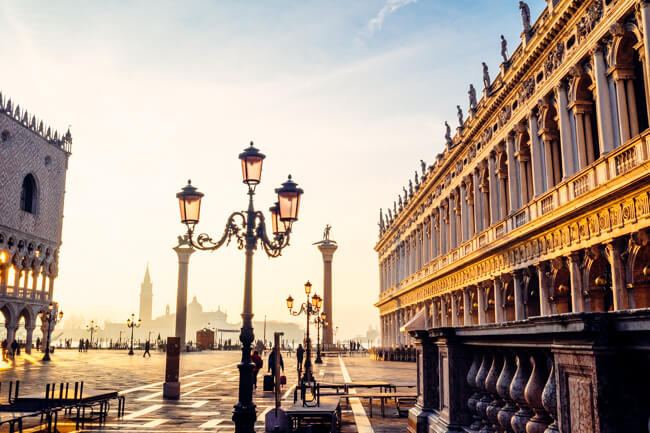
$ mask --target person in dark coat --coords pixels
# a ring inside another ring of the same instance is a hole
[[[16,340],[13,340],[11,344],[11,350],[12,358],[15,357],[16,353],[18,349],[18,344]]]
[[[150,343],[148,339],[145,343],[145,348],[143,356],[143,359],[147,354],[150,358],[151,357],[150,350]]]
[[[271,351],[268,358],[268,372],[272,372],[272,368],[274,368],[275,364],[275,350],[271,350]],[[280,352],[278,352],[279,356],[279,361],[281,368],[281,369],[284,373],[284,367],[283,360],[282,356]]]
[[[301,344],[300,343],[296,351],[297,365],[298,371],[302,371],[302,365],[305,351]]]
[[[254,365],[253,372],[253,385],[255,390],[257,387],[257,376],[259,371],[263,366],[263,361],[261,357],[260,356],[258,351],[254,351],[252,355],[251,359]]]

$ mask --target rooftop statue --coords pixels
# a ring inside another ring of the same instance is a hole
[[[521,11],[522,22],[524,28],[524,32],[528,33],[531,29],[530,20],[530,11],[529,7],[527,3],[523,1],[519,1],[519,7]]]
[[[413,184],[412,180],[409,180],[409,198],[413,197],[413,191],[414,193]]]
[[[491,84],[488,68],[487,64],[484,62],[482,62],[483,72],[483,82],[486,89],[489,89]]]
[[[501,53],[504,63],[508,63],[507,43],[507,41],[504,36],[505,35],[501,35]]]
[[[461,108],[458,104],[457,107],[457,115],[459,123],[459,125],[462,129],[463,125],[463,113]]]
[[[393,214],[395,218],[397,215],[397,204],[394,200],[393,205]]]
[[[445,135],[445,139],[448,146],[449,147],[451,147],[452,141],[451,133],[451,129],[447,121],[444,122],[446,130]]]
[[[419,185],[419,182],[420,184],[418,173],[416,169],[415,174],[415,185]]]
[[[475,109],[477,104],[476,91],[473,85],[470,82],[468,94],[469,96],[469,104],[470,110],[474,110]]]
[[[424,160],[420,160],[421,168],[422,172],[422,176],[425,176],[426,172],[426,164]]]

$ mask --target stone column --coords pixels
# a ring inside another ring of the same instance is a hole
[[[550,292],[550,284],[549,279],[546,274],[548,264],[541,262],[536,264],[536,267],[538,274],[540,301],[540,315],[543,316],[552,315],[551,305],[549,300]]]
[[[583,289],[582,278],[580,266],[581,260],[581,254],[574,252],[568,255],[571,289],[572,312],[585,312],[584,298],[582,293]]]
[[[508,190],[511,213],[521,208],[518,198],[517,189],[519,179],[516,174],[515,159],[515,140],[514,133],[508,133],[506,140],[506,146],[508,166]]]
[[[52,301],[53,299],[53,294],[54,282],[55,276],[49,276],[48,278],[49,282],[48,293],[48,300]]]
[[[33,342],[33,332],[35,328],[35,326],[25,326],[26,334],[25,353],[30,354],[31,354]]]
[[[528,124],[530,135],[531,144],[532,174],[533,197],[536,197],[544,192],[542,175],[543,175],[541,160],[542,159],[538,128],[538,124],[537,115],[532,111],[528,116]]]
[[[528,183],[531,181],[528,178],[528,173],[526,165],[529,160],[527,155],[519,151],[517,155],[520,167],[520,185],[521,189],[520,194],[522,206],[524,206],[528,204],[530,197],[528,197]]]
[[[605,250],[609,261],[612,274],[612,288],[613,294],[614,310],[622,310],[630,308],[630,304],[629,295],[625,286],[625,268],[621,256],[623,249],[618,241],[612,239],[605,244]]]
[[[323,325],[323,333],[322,340],[323,344],[326,348],[334,343],[333,334],[334,325],[333,314],[332,273],[332,265],[333,255],[338,247],[334,241],[326,240],[321,242],[318,246],[323,258],[323,273],[324,277],[323,288],[324,295],[323,304],[323,311],[325,311],[327,323]]]
[[[487,323],[486,316],[486,312],[487,306],[485,292],[486,288],[479,284],[476,289],[477,291],[478,315],[478,325],[482,325]]]
[[[482,209],[481,192],[479,188],[480,180],[480,173],[478,168],[476,168],[473,173],[473,185],[474,211],[475,233],[479,233],[484,230],[483,223],[482,212],[481,214]]]
[[[566,89],[564,81],[561,81],[559,85],[555,89],[558,109],[557,110],[559,118],[560,135],[562,154],[563,174],[565,178],[569,177],[575,173],[575,168],[573,163],[574,159],[574,147],[572,142],[572,138],[570,126],[570,121],[567,109],[568,108]],[[547,160],[547,164],[552,164],[552,161]]]
[[[628,115],[627,96],[626,84],[625,83],[626,79],[625,72],[620,69],[615,69],[613,75],[615,84],[617,101],[618,115],[621,145],[631,138],[630,127],[630,116]]]
[[[495,323],[502,323],[505,321],[504,312],[504,300],[503,296],[502,283],[500,278],[497,277],[493,279],[493,283],[495,308]]]
[[[473,238],[476,233],[475,205],[475,199],[473,183],[471,175],[467,177],[465,185],[466,191],[467,211],[468,239]]]
[[[17,324],[6,324],[5,326],[6,330],[6,334],[7,348],[11,348],[11,343],[14,341],[15,337],[15,333],[17,329]]]
[[[640,3],[641,18],[643,29],[643,37],[644,57],[645,59],[644,64],[644,68],[646,99],[646,106],[650,108],[650,34],[650,2],[643,0]],[[650,109],[648,115],[650,118]]]
[[[435,299],[436,298],[433,298],[431,304],[431,327],[433,328],[440,327],[439,313],[438,309],[438,305]]]
[[[448,297],[444,296],[443,295],[440,299],[441,321],[440,325],[441,327],[445,327],[449,326],[448,320],[447,317],[447,308],[448,310],[447,303]]]
[[[451,324],[454,328],[459,326],[458,309],[459,309],[458,304],[458,300],[455,294],[452,294],[450,302],[451,302]]]
[[[577,171],[583,169],[587,164],[587,160],[586,147],[587,147],[585,134],[584,115],[584,110],[580,109],[578,106],[574,106],[574,114],[576,121],[576,135],[577,141],[578,163]]]
[[[517,321],[523,320],[526,318],[525,313],[523,299],[523,282],[522,280],[523,276],[521,270],[515,270],[513,274],[514,287],[515,319]]]
[[[494,152],[490,152],[488,159],[489,173],[489,180],[490,202],[490,218],[491,224],[495,223],[499,220],[498,215],[499,215],[498,208],[498,200],[499,202],[498,193],[499,188],[498,185],[498,181],[496,178],[496,174]]]
[[[450,234],[449,251],[453,250],[458,246],[457,243],[458,238],[457,235],[458,226],[457,228],[456,206],[457,198],[455,195],[455,191],[450,195],[449,202],[449,230]]]
[[[467,198],[466,187],[463,182],[460,187],[460,202],[458,206],[459,212],[459,217],[461,229],[460,232],[461,235],[459,244],[469,239],[468,226],[467,209]]]
[[[178,256],[178,261],[179,265],[178,274],[176,313],[175,336],[180,338],[180,348],[185,347],[186,337],[187,313],[188,268],[189,260],[191,255],[194,251],[190,244],[187,237],[179,237],[179,245],[173,248]]]
[[[599,43],[592,52],[593,59],[596,91],[596,110],[600,152],[602,156],[613,149],[615,141],[614,134],[612,106],[607,78],[607,70],[604,59],[602,46]],[[644,51],[648,50],[647,44],[644,44]]]
[[[6,296],[7,294],[7,288],[8,284],[7,277],[7,273],[9,268],[7,264],[0,264],[0,296]]]
[[[428,336],[426,332],[418,332],[415,343],[418,349],[417,376],[417,392],[418,396],[415,406],[409,410],[407,431],[414,433],[427,433],[429,428],[429,418],[439,406],[439,379],[438,374],[431,373],[438,371],[438,353],[437,346]]]
[[[471,326],[473,323],[471,314],[472,306],[470,289],[471,288],[467,287],[462,290],[463,301],[463,305],[464,309],[463,312],[464,326]]]

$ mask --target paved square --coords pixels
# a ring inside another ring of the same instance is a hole
[[[80,353],[75,350],[57,350],[50,365],[40,363],[40,354],[22,356],[15,365],[0,370],[0,377],[3,384],[1,401],[6,402],[6,382],[17,379],[21,381],[21,395],[32,393],[43,393],[47,383],[84,381],[84,387],[102,390],[119,390],[126,398],[126,411],[123,419],[116,419],[116,407],[112,408],[105,425],[87,424],[83,431],[171,433],[192,432],[233,432],[235,427],[231,420],[233,406],[237,401],[239,351],[227,352],[209,351],[183,354],[181,360],[181,397],[179,401],[162,400],[162,383],[164,376],[165,353],[153,353],[151,358],[142,358],[141,353],[131,357],[122,351],[94,351]],[[415,364],[373,361],[364,356],[356,355],[349,357],[324,357],[324,364],[315,365],[314,373],[317,381],[328,382],[363,381],[386,381],[399,385],[413,385],[415,381]],[[407,419],[398,417],[394,403],[389,403],[386,408],[386,417],[381,417],[377,401],[370,418],[367,399],[352,398],[349,405],[343,400],[343,431],[360,433],[405,431]],[[262,392],[262,377],[267,367],[267,358],[258,378],[258,388],[254,394],[258,417],[256,432],[264,431],[265,414],[274,407],[273,393]],[[283,407],[293,403],[293,392],[297,379],[295,358],[284,353],[288,384],[283,390]],[[59,421],[59,431],[72,432],[75,424],[64,419]]]

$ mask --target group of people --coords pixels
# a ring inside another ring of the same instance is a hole
[[[90,346],[90,341],[87,339],[80,339],[79,346],[79,352],[87,352]]]
[[[1,342],[2,354],[2,360],[6,362],[9,358],[14,359],[16,355],[20,355],[20,344],[14,339],[9,345],[7,339],[6,339]]]
[[[252,361],[254,366],[253,371],[253,385],[256,390],[257,387],[257,376],[259,372],[263,367],[264,362],[258,350],[254,350],[252,354]],[[297,366],[299,374],[302,370],[303,359],[305,350],[300,343],[296,350]],[[270,375],[275,364],[275,350],[271,350],[268,357],[267,364],[267,371]],[[282,355],[280,351],[278,351],[279,359],[279,364],[282,372],[284,372],[284,365]]]

